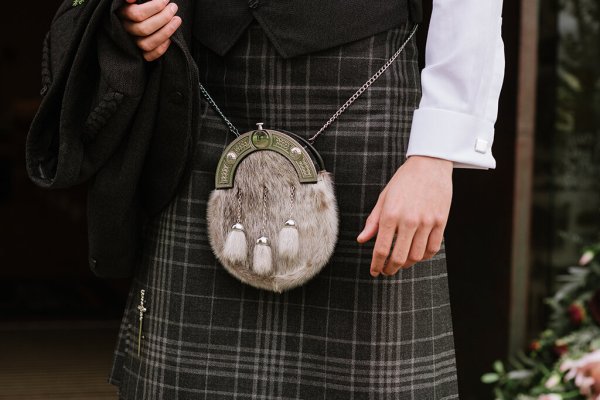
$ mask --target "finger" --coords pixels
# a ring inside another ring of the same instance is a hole
[[[145,37],[137,39],[137,45],[145,52],[149,52],[155,49],[169,39],[180,25],[182,21],[179,16],[174,16],[169,23],[150,36]]]
[[[163,43],[153,50],[148,52],[144,52],[144,59],[147,61],[153,61],[157,59],[163,55],[171,44],[171,40],[169,39]]]
[[[141,36],[145,37],[154,33],[164,26],[169,23],[176,13],[178,9],[177,3],[171,3],[171,4],[158,13],[141,22],[124,21],[123,25],[127,32],[135,36]]]
[[[398,226],[397,236],[395,245],[391,252],[386,272],[394,273],[406,263],[413,239],[417,230],[418,224],[416,221],[403,219]]]
[[[377,203],[368,217],[366,221],[365,226],[361,232],[356,239],[358,243],[363,243],[369,240],[377,233],[382,206],[384,202],[386,193],[386,188],[379,195]]]
[[[430,247],[431,233],[436,226],[436,222],[432,216],[429,216],[422,219],[413,239],[406,262],[401,268],[408,268],[421,261],[426,258],[430,258]]]
[[[379,223],[379,228],[377,234],[377,238],[374,246],[371,265],[370,268],[370,272],[373,277],[377,277],[381,272],[384,266],[384,264],[390,253],[391,245],[394,238],[394,234],[396,231],[396,219],[391,216],[382,213]]]
[[[424,259],[428,259],[432,257],[440,251],[443,239],[444,226],[437,225],[431,230],[425,253],[423,257]]]
[[[169,0],[153,0],[140,4],[129,4],[125,5],[119,9],[119,13],[122,18],[135,22],[141,22],[163,10],[169,2]]]
[[[400,268],[408,268],[422,260],[426,249],[431,230],[431,226],[421,225],[416,231],[412,239],[407,259],[401,264],[402,260],[395,260],[393,251],[386,269],[384,269],[384,273],[391,275],[396,274]]]

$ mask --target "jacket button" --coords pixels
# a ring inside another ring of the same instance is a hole
[[[171,97],[171,101],[175,104],[182,104],[184,101],[184,96],[180,91],[176,91],[172,93]]]
[[[48,90],[48,85],[46,84],[44,84],[41,89],[40,91],[40,95],[43,96],[45,95]]]
[[[249,0],[248,3],[249,8],[256,9],[259,5],[260,4],[259,0]]]

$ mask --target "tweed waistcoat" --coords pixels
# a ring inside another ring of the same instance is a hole
[[[254,19],[258,21],[281,56],[287,58],[320,50],[347,43],[399,26],[405,21],[422,22],[422,0],[196,0],[193,29],[195,38],[208,48],[220,55],[224,55],[236,42]]]

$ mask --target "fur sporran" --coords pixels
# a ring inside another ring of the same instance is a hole
[[[226,147],[220,159],[215,176],[215,188],[210,194],[207,209],[209,241],[215,255],[228,272],[243,282],[256,287],[280,293],[303,284],[315,276],[327,263],[333,253],[338,238],[339,216],[332,175],[325,168],[321,158],[313,147],[302,138],[289,132],[263,129],[260,123],[259,128],[241,135]]]

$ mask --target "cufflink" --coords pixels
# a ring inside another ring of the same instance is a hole
[[[476,141],[475,147],[475,151],[479,152],[480,153],[486,153],[488,146],[488,141],[483,139],[478,138]]]

